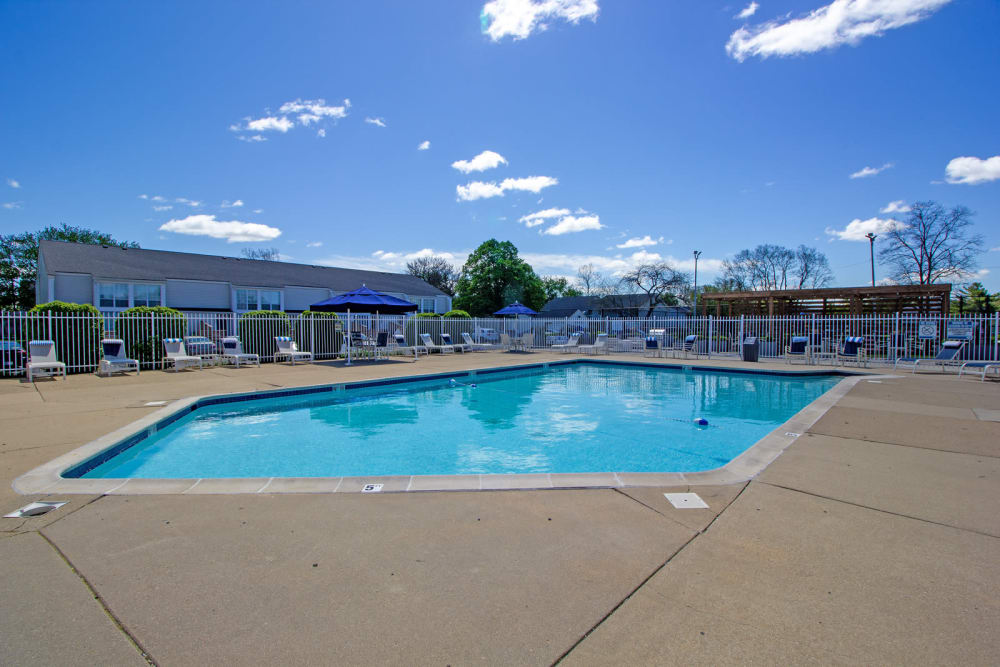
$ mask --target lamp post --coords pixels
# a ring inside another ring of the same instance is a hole
[[[703,251],[695,250],[694,249],[693,253],[695,265],[694,268],[694,295],[693,299],[694,311],[694,316],[697,317],[697,302],[698,298],[697,285],[697,268],[698,260]]]
[[[864,235],[869,239],[870,243],[871,272],[872,287],[875,287],[874,257],[874,253],[873,251],[874,245],[874,241],[877,237],[877,235],[871,232]]]

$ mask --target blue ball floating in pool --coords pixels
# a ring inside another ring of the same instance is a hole
[[[701,426],[706,426],[709,424],[708,420],[702,417],[699,417],[694,420],[695,424]]]

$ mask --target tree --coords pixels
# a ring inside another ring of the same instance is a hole
[[[592,263],[588,263],[578,268],[577,277],[577,285],[584,296],[592,296],[602,278],[601,274],[597,271]]]
[[[490,315],[508,303],[516,300],[536,310],[540,310],[545,302],[545,293],[541,279],[535,273],[531,266],[518,256],[517,248],[509,241],[499,242],[493,238],[482,244],[471,254],[463,267],[455,288],[456,296],[454,302],[454,308],[465,310],[474,316]]]
[[[545,295],[546,304],[556,298],[563,297],[567,297],[582,296],[581,291],[569,285],[567,279],[562,277],[549,276],[542,278],[542,284]]]
[[[406,273],[420,278],[429,284],[450,296],[454,296],[456,283],[458,279],[458,273],[453,265],[445,257],[435,256],[418,258],[406,264]]]
[[[640,264],[622,277],[622,283],[646,294],[648,298],[646,317],[650,317],[658,304],[670,305],[676,304],[679,296],[687,294],[690,290],[690,280],[687,274],[678,271],[665,262]]]
[[[973,211],[964,206],[957,206],[948,210],[932,200],[913,203],[905,221],[883,233],[884,240],[878,258],[890,266],[890,276],[900,284],[930,284],[949,279],[961,280],[972,274],[976,267],[976,259],[983,250],[983,236],[971,233]]]
[[[242,248],[241,253],[244,258],[255,260],[276,261],[281,261],[281,254],[278,248],[272,247],[270,248]]]
[[[53,240],[98,245],[108,245],[126,248],[138,248],[139,244],[129,241],[117,241],[109,233],[63,224],[59,226],[49,226],[38,232],[28,232],[0,236],[0,309],[28,310],[35,305],[35,283],[37,279],[37,264],[40,240]]]
[[[829,284],[834,279],[826,256],[819,250],[802,245],[796,250],[772,244],[763,244],[751,249],[743,249],[731,259],[723,260],[722,274],[716,281],[716,285],[735,291],[799,289],[807,287],[821,287]]]
[[[957,290],[957,295],[951,300],[951,310],[953,314],[976,313],[992,314],[1000,303],[1000,293],[992,294],[987,290],[981,282],[974,282]]]

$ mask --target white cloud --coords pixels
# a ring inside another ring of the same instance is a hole
[[[506,159],[498,153],[489,150],[485,150],[470,160],[460,160],[453,162],[451,166],[455,169],[467,174],[474,171],[479,172],[497,167],[501,164],[508,164]]]
[[[323,139],[326,135],[326,130],[323,128],[321,128],[317,130],[317,136]]]
[[[6,181],[9,187],[17,189],[21,187],[20,183],[16,180],[9,177]]]
[[[554,236],[591,230],[596,230],[604,228],[599,219],[599,215],[589,215],[585,216],[567,216],[562,218],[555,224],[539,232],[544,235],[554,235]]]
[[[726,45],[726,52],[740,62],[751,56],[762,57],[799,55],[837,47],[846,44],[855,45],[865,38],[882,35],[886,31],[922,20],[951,0],[834,0],[829,4],[793,20],[787,16],[752,27],[741,27],[732,34]]]
[[[547,219],[570,215],[570,210],[563,208],[551,208],[526,215],[518,220],[530,228],[544,224]]]
[[[317,122],[324,118],[340,119],[347,116],[347,111],[350,107],[350,100],[346,98],[341,106],[327,105],[325,99],[309,100],[296,99],[295,101],[283,103],[278,111],[283,114],[298,114],[298,119],[301,125],[306,126],[313,122]]]
[[[734,17],[740,19],[745,19],[750,17],[755,14],[760,5],[756,2],[752,2]]]
[[[657,245],[664,242],[664,237],[662,236],[657,239],[653,239],[648,234],[643,237],[636,237],[628,239],[624,243],[615,245],[618,248],[625,249],[629,248],[651,246]]]
[[[382,118],[378,117],[366,117],[364,120],[365,123],[371,124],[382,128],[386,127],[386,124]]]
[[[893,229],[899,229],[906,226],[901,222],[893,219],[882,219],[874,217],[866,220],[856,219],[852,220],[842,231],[827,227],[825,233],[840,240],[853,241],[866,241],[867,239],[865,235],[869,233],[880,235]]]
[[[315,241],[317,242],[310,242],[306,244],[306,247],[311,247],[309,248],[316,247],[321,247],[324,243],[320,241]]]
[[[886,163],[879,167],[874,167],[866,166],[860,170],[849,175],[849,179],[853,179],[864,178],[873,176],[893,167],[894,163]]]
[[[185,204],[191,207],[197,207],[202,206],[203,202],[195,200],[191,200],[186,198],[181,197],[175,199],[175,203]],[[162,198],[158,200],[155,196],[152,200],[162,201]]]
[[[241,135],[236,138],[246,142],[263,142],[268,140],[261,135]]]
[[[12,202],[6,202],[2,204],[3,209],[12,210],[19,209],[23,208],[23,201],[16,201]]]
[[[248,120],[245,130],[254,131],[278,131],[284,134],[294,127],[294,123],[286,117],[279,117],[270,116],[261,118]]]
[[[895,200],[888,203],[884,208],[880,209],[880,213],[886,214],[899,213],[906,213],[911,210],[904,200]]]
[[[228,200],[223,201],[220,206],[221,208],[225,208],[244,207],[244,201],[238,199],[230,203]]]
[[[459,201],[472,201],[477,199],[501,196],[508,190],[530,191],[537,194],[543,188],[558,184],[558,180],[552,177],[542,176],[534,176],[524,178],[506,179],[499,184],[474,181],[464,185],[455,186]]]
[[[263,209],[256,209],[252,211],[254,212],[252,213],[259,214],[263,213]]]
[[[154,211],[162,212],[163,211],[171,210],[174,207],[171,205],[158,205],[152,207]]]
[[[986,159],[982,159],[975,157],[958,157],[951,160],[946,167],[946,176],[948,183],[957,184],[978,184],[1000,179],[1000,154]]]
[[[143,199],[145,200],[149,198],[148,195],[144,194],[140,194],[138,197],[139,199]]]
[[[312,261],[319,265],[361,269],[366,270],[398,272],[404,270],[407,263],[416,259],[431,256],[443,257],[453,265],[462,266],[468,257],[469,251],[449,251],[424,248],[414,252],[378,250],[367,256],[333,255]]]
[[[427,150],[430,148],[431,144],[429,140],[425,140],[418,145],[417,150],[421,150],[422,151]]]
[[[681,260],[669,255],[665,256],[641,250],[629,255],[618,254],[614,256],[579,254],[521,253],[521,257],[527,261],[538,274],[557,274],[574,275],[579,267],[588,264],[593,264],[598,271],[607,275],[619,276],[639,264],[653,262],[666,262],[677,270],[693,271],[695,261],[691,258]],[[703,257],[698,260],[699,283],[703,274],[710,277],[720,272],[723,260]]]
[[[207,236],[212,238],[225,239],[228,243],[270,241],[275,239],[282,234],[280,229],[261,224],[238,221],[217,221],[215,215],[197,214],[181,219],[173,219],[160,226],[159,230],[194,236]]]
[[[536,31],[547,30],[549,21],[560,19],[576,24],[582,19],[596,21],[599,9],[597,0],[491,0],[484,5],[481,14],[482,31],[494,42],[500,41],[503,37],[510,36],[515,40],[524,39]]]

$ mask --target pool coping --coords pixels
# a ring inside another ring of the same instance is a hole
[[[836,370],[768,370],[586,358],[348,382],[183,398],[52,460],[16,478],[11,485],[19,494],[159,495],[164,494],[221,494],[365,492],[370,485],[381,485],[377,492],[462,491],[487,490],[594,488],[733,484],[747,481],[761,472],[862,379],[890,378],[895,376]],[[197,408],[220,403],[329,392],[336,393],[365,388],[484,375],[500,372],[581,364],[665,368],[684,371],[791,376],[843,376],[842,380],[721,468],[695,472],[635,473],[621,472],[372,476],[354,477],[166,478],[64,478],[63,473],[77,468],[105,452],[108,459]]]

